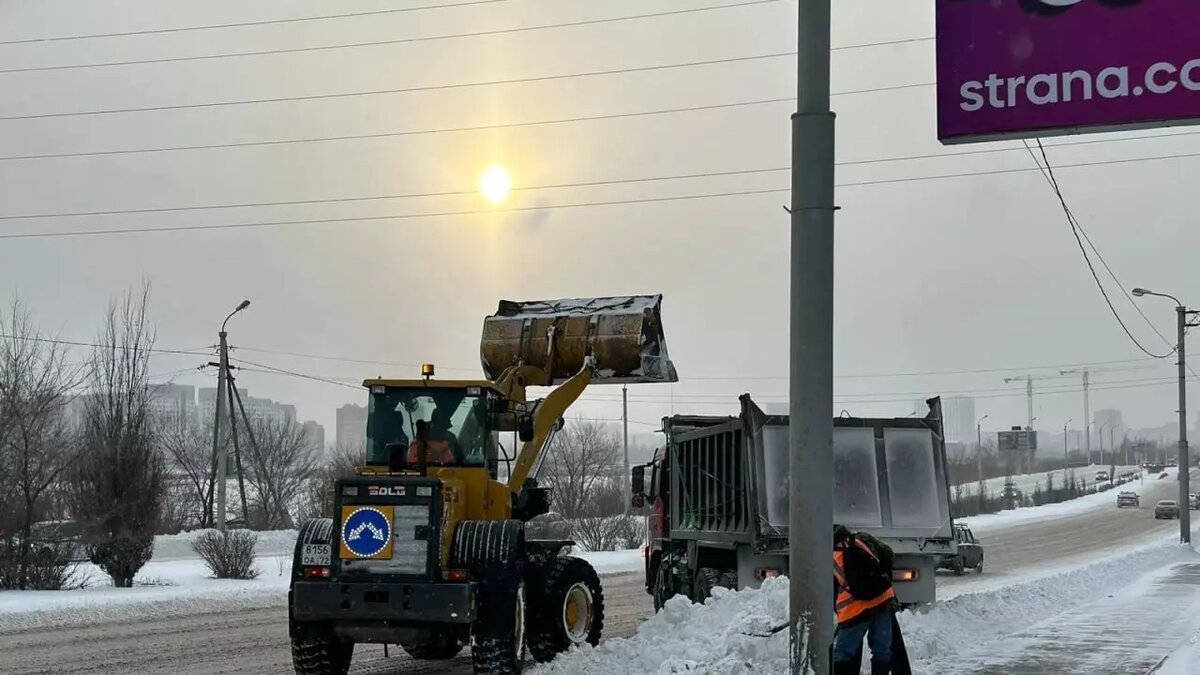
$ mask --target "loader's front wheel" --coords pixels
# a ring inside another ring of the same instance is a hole
[[[353,652],[354,643],[342,640],[335,635],[331,628],[323,624],[302,624],[297,626],[291,641],[293,663],[296,675],[345,675],[348,671]]]
[[[528,643],[530,652],[537,661],[546,662],[573,646],[585,644],[597,645],[602,634],[604,615],[604,599],[599,577],[590,564],[579,558],[564,556],[555,559],[547,571],[544,588],[538,595],[537,605],[531,611]]]

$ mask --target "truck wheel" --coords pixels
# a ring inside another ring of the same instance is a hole
[[[694,586],[693,601],[702,605],[712,595],[712,589],[716,587],[735,588],[737,584],[736,571],[730,570],[720,570],[713,568],[699,568]]]
[[[339,639],[328,626],[319,624],[306,625],[302,624],[297,626],[291,641],[293,665],[297,675],[345,675],[348,671],[353,652],[354,643]]]
[[[531,653],[538,662],[547,662],[571,647],[586,643],[596,646],[600,640],[604,617],[604,599],[599,577],[591,565],[584,560],[572,557],[558,557],[550,566],[536,607],[531,608],[528,645]]]
[[[659,611],[664,607],[667,600],[674,596],[667,577],[668,573],[664,562],[660,562],[652,587],[652,595],[655,612]]]
[[[982,557],[974,569],[977,574],[982,574],[984,570],[984,563]]]
[[[953,572],[956,576],[962,576],[965,571],[965,564],[962,556],[959,556],[954,559],[952,566]]]
[[[459,654],[464,645],[452,634],[448,632],[430,634],[428,642],[405,644],[400,644],[406,653],[414,659],[425,660],[444,660],[453,658]]]
[[[525,602],[524,583],[520,582],[514,591],[479,591],[477,616],[472,626],[472,662],[475,675],[519,675],[523,669],[525,621]]]

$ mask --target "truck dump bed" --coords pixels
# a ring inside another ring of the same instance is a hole
[[[756,552],[779,553],[787,551],[789,477],[788,416],[764,414],[747,395],[741,396],[742,412],[738,417],[675,417],[663,419],[671,454],[670,537],[716,543],[751,543]],[[896,552],[939,555],[953,553],[953,527],[949,509],[949,493],[939,398],[929,399],[930,413],[924,418],[890,418],[878,419],[843,417],[834,419],[834,522],[866,532],[886,541]]]

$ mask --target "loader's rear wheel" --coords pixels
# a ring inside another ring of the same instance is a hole
[[[564,556],[555,559],[547,570],[543,590],[539,593],[537,603],[530,613],[528,646],[533,657],[540,662],[546,662],[573,646],[585,644],[597,645],[602,634],[604,615],[604,599],[599,577],[591,565],[582,559]]]
[[[515,590],[480,591],[478,598],[478,608],[475,621],[472,627],[472,662],[475,675],[518,675],[522,672],[525,649],[525,625],[526,621],[524,584],[520,583]]]
[[[298,626],[291,641],[293,663],[296,675],[345,675],[348,671],[353,652],[354,643],[339,639],[328,626],[320,624]]]
[[[426,642],[406,644],[401,645],[407,654],[413,658],[423,660],[444,660],[453,658],[459,654],[464,645],[456,636],[448,632],[431,633]]]

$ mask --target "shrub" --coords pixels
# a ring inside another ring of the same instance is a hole
[[[254,579],[259,575],[259,571],[254,565],[257,534],[247,530],[234,530],[223,533],[211,529],[200,535],[192,545],[193,549],[201,558],[214,576],[221,579]]]
[[[643,520],[630,516],[604,517],[579,518],[571,521],[572,536],[581,546],[590,551],[610,551],[634,548],[642,544],[644,540]]]
[[[88,547],[90,561],[102,569],[113,581],[114,586],[121,588],[130,588],[133,584],[133,578],[151,557],[153,550],[153,538],[118,537]]]

